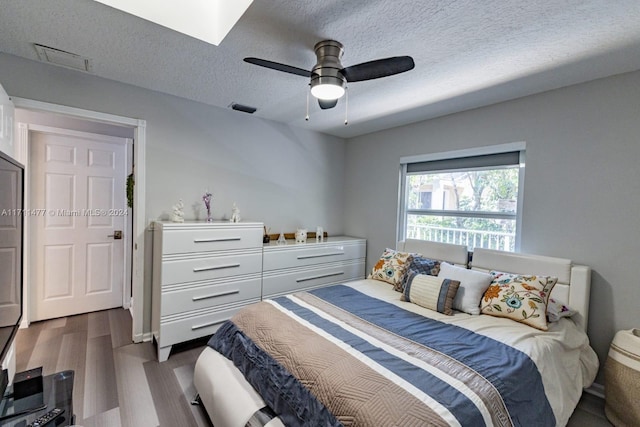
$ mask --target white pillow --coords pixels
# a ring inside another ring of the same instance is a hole
[[[485,292],[493,280],[493,276],[489,273],[463,268],[442,261],[438,277],[459,281],[460,284],[453,303],[453,308],[473,315],[480,315],[480,302]]]

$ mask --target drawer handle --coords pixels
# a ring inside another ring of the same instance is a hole
[[[242,239],[239,237],[232,237],[230,238],[216,238],[198,239],[194,239],[194,243],[202,243],[221,242],[235,241],[239,241]]]
[[[330,277],[342,275],[345,273],[343,272],[338,272],[336,273],[330,273],[311,277],[296,279],[297,284],[298,283],[317,279]]]
[[[241,291],[238,290],[231,290],[231,291],[216,293],[218,294],[214,294],[203,296],[196,296],[191,299],[194,301],[199,301],[218,297],[231,295],[236,294],[237,294]]]
[[[230,268],[236,268],[240,266],[240,264],[230,264],[226,265],[214,266],[207,267],[203,267],[193,268],[194,273],[195,272],[200,272],[216,270]]]
[[[336,252],[332,253],[319,254],[311,255],[301,255],[296,258],[299,259],[301,260],[304,259],[316,258],[323,257],[340,255],[344,255],[344,252]]]
[[[221,321],[215,321],[199,325],[195,325],[191,327],[191,330],[196,330],[212,326],[223,323],[225,321],[223,320]]]

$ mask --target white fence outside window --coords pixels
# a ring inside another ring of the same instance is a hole
[[[407,238],[433,241],[447,243],[467,245],[471,251],[475,247],[508,251],[515,251],[515,233],[509,233],[494,231],[473,230],[441,227],[421,224],[407,224],[406,235]]]

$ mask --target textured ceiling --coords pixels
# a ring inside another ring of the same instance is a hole
[[[219,46],[211,45],[90,0],[0,0],[0,51],[34,60],[39,59],[32,43],[39,43],[93,59],[91,74],[225,108],[234,102],[257,107],[256,116],[343,137],[350,137],[628,71],[640,70],[640,0],[347,0],[337,1],[255,0]],[[403,74],[370,81],[349,84],[348,125],[344,126],[345,104],[342,99],[333,110],[320,110],[315,101],[310,104],[310,121],[305,121],[308,81],[302,77],[270,70],[242,62],[243,57],[254,56],[311,70],[315,62],[313,44],[324,39],[335,39],[344,44],[343,66],[391,56],[410,55],[415,59],[416,69]]]

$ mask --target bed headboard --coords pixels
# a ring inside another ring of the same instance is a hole
[[[407,239],[397,243],[396,247],[398,251],[423,254],[426,257],[455,264],[466,267],[468,262],[468,250],[466,245],[460,245],[444,243],[413,239]]]
[[[591,267],[580,265],[574,265],[571,260],[567,259],[519,253],[506,252],[487,249],[475,248],[471,264],[472,269],[484,271],[492,270],[529,275],[542,275],[558,277],[558,283],[551,292],[551,296],[567,304],[579,313],[573,317],[586,331],[588,318],[591,278]]]

